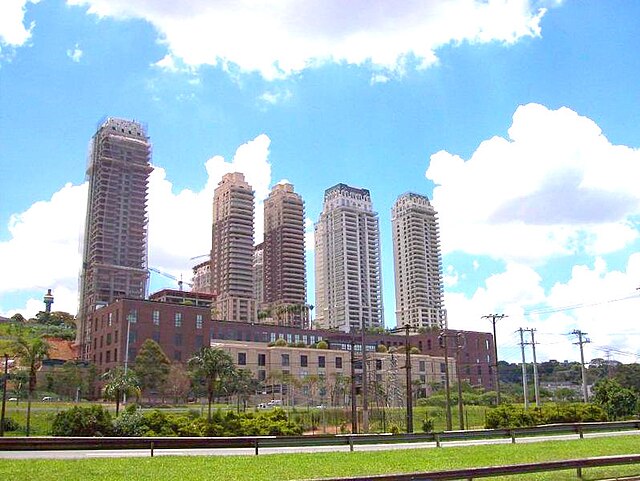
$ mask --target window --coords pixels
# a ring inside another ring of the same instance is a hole
[[[326,362],[326,357],[324,356],[319,356],[318,359],[318,367],[321,368],[325,368]]]
[[[178,333],[174,335],[174,345],[177,346],[182,346],[182,334],[180,333]]]
[[[266,371],[264,370],[258,370],[258,381],[265,381],[266,379]]]
[[[342,369],[343,365],[342,364],[342,357],[336,357],[335,360],[335,365],[336,369]]]
[[[303,367],[308,367],[308,356],[306,355],[301,355],[300,360],[300,366]]]
[[[424,361],[419,361],[419,369],[421,372],[425,372],[426,370],[426,362]]]
[[[118,343],[118,331],[115,331],[114,334],[114,342],[117,343]]]
[[[127,317],[127,321],[130,323],[136,323],[137,321],[137,310],[134,309],[130,311]]]
[[[176,361],[180,361],[182,360],[181,351],[176,350],[175,352],[174,350],[174,360]]]
[[[108,315],[108,326],[112,326],[112,317],[113,313],[110,312]]]
[[[108,333],[106,337],[106,342],[107,346],[111,345],[112,339],[112,334],[110,333]]]
[[[106,351],[106,363],[110,363],[111,361],[111,351]]]
[[[202,348],[204,344],[203,339],[203,335],[196,335],[195,338],[195,345],[196,349],[198,349]]]
[[[446,367],[445,363],[440,363],[440,371],[441,373],[445,373],[446,371]]]
[[[281,357],[281,365],[284,366],[290,366],[290,358],[289,354],[282,354]]]
[[[376,364],[376,370],[382,370],[382,359],[377,359],[375,360]]]
[[[114,349],[114,357],[113,361],[117,363],[118,361],[118,349]]]
[[[266,366],[266,355],[264,354],[258,354],[258,366]]]
[[[132,331],[129,332],[129,343],[131,344],[136,342],[137,340],[137,332],[132,330]]]
[[[154,310],[152,313],[152,319],[153,325],[154,325],[158,326],[160,323],[160,311],[158,310]]]
[[[155,342],[159,343],[160,341],[160,332],[158,331],[154,331],[152,334],[152,338]]]
[[[202,329],[203,325],[203,318],[202,314],[197,314],[196,317],[196,329]]]
[[[245,366],[247,363],[247,357],[246,353],[242,352],[239,352],[238,355],[238,365],[240,365]]]
[[[177,328],[182,326],[182,313],[180,312],[176,312],[174,317],[175,325]]]

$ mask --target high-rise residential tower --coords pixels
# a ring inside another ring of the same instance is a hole
[[[151,165],[151,146],[144,126],[137,122],[109,117],[99,128],[91,140],[87,171],[89,188],[83,245],[83,260],[80,277],[80,297],[78,317],[79,321],[76,340],[80,347],[80,354],[83,359],[88,358],[90,347],[92,318],[96,310],[119,298],[145,298],[148,275],[147,266],[147,195],[149,175],[153,169]]]
[[[306,325],[308,310],[306,302],[306,279],[304,225],[304,203],[300,195],[294,192],[293,186],[288,183],[278,183],[272,190],[264,203],[264,240],[263,247],[264,303],[273,318],[280,324],[302,327]]]
[[[367,189],[354,188],[344,184],[338,184],[325,191],[323,209],[319,219],[315,226],[315,244],[316,322],[320,327],[339,330],[347,332],[384,326],[381,281],[380,239],[377,213],[373,211],[370,193]]]
[[[245,322],[254,322],[256,318],[256,303],[254,291],[254,275],[253,270],[254,248],[254,193],[251,186],[246,182],[243,173],[229,173],[224,175],[214,192],[213,209],[211,264],[211,288],[217,297],[212,309],[212,315],[214,319]]]
[[[443,302],[443,285],[438,223],[437,214],[426,196],[413,193],[406,193],[398,197],[392,208],[392,220],[396,308],[396,323],[398,327],[408,324],[421,328],[437,328],[446,327],[446,313]]]

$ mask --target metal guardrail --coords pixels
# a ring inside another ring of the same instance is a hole
[[[518,437],[549,434],[575,433],[582,437],[588,432],[640,429],[640,420],[615,422],[555,424],[525,428],[501,429],[490,429],[410,434],[364,434],[342,435],[289,436],[219,437],[0,437],[0,451],[63,450],[114,450],[137,449],[150,450],[152,456],[155,449],[210,449],[251,448],[258,456],[260,448],[318,446],[349,446],[351,452],[356,445],[415,443],[435,443],[438,448],[447,441],[510,438],[513,444]]]
[[[588,468],[640,464],[640,455],[626,455],[618,456],[597,457],[556,461],[498,466],[456,469],[454,470],[384,475],[368,475],[363,477],[333,478],[322,478],[314,481],[425,481],[448,480],[471,480],[479,478],[522,474],[575,469],[578,478],[582,479],[582,470]]]

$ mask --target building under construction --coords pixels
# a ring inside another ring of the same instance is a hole
[[[144,126],[134,121],[112,118],[108,118],[99,127],[90,144],[87,172],[89,187],[85,229],[83,241],[83,260],[80,278],[80,302],[78,316],[77,340],[82,358],[87,360],[91,346],[92,322],[97,322],[96,310],[120,298],[145,298],[147,279],[147,195],[149,175],[153,169],[151,165],[151,146]]]

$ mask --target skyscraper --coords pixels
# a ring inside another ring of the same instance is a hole
[[[217,296],[212,312],[212,318],[231,321],[252,322],[256,320],[256,303],[254,291],[254,275],[253,270],[254,248],[254,193],[251,186],[246,182],[242,173],[229,173],[224,175],[214,192],[213,209],[211,264],[211,287]]]
[[[315,226],[315,250],[316,318],[317,324],[324,328],[337,329],[347,332],[384,326],[381,284],[380,241],[378,215],[373,211],[369,190],[354,188],[344,184],[338,184],[325,191],[323,209],[319,219]]]
[[[281,183],[274,186],[264,204],[264,243],[263,248],[264,302],[273,317],[278,323],[303,327],[308,314],[306,302],[306,283],[304,221],[304,203],[300,195],[294,192],[293,185],[286,183]]]
[[[442,271],[437,213],[431,205],[427,197],[413,193],[406,193],[398,197],[392,208],[392,220],[396,308],[396,323],[398,327],[408,324],[425,328],[435,328],[446,327],[446,314],[443,303],[443,294]]]
[[[147,265],[147,195],[149,175],[153,169],[151,165],[151,146],[144,126],[137,122],[109,117],[99,128],[91,140],[87,171],[89,187],[83,247],[83,260],[80,278],[80,302],[78,316],[79,322],[76,339],[83,359],[88,357],[91,338],[91,321],[96,310],[120,297],[144,298],[148,276]]]

